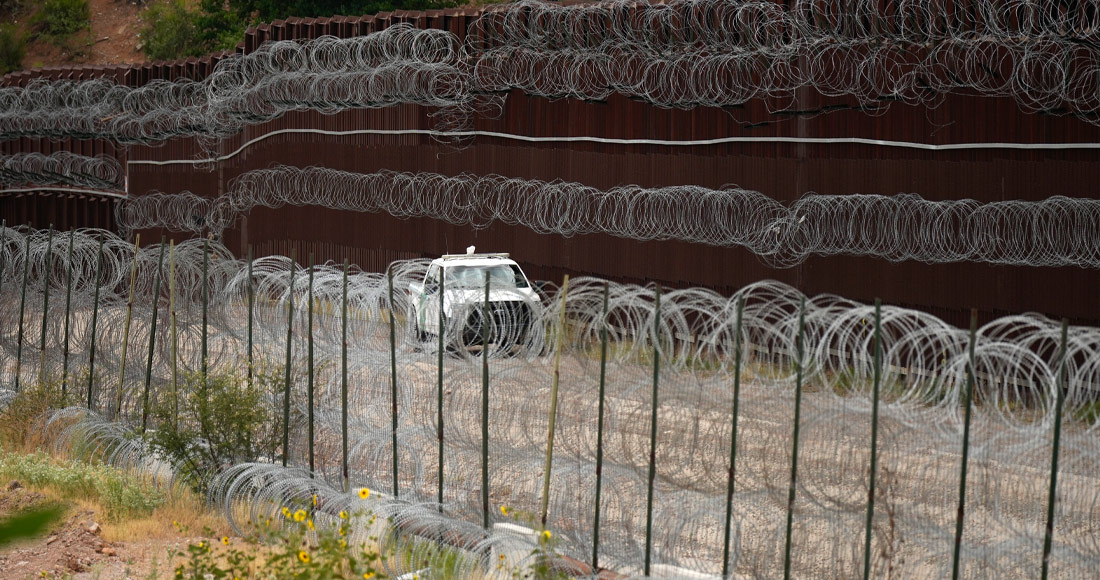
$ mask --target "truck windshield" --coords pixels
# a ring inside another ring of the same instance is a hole
[[[490,277],[490,285],[494,287],[517,288],[525,288],[529,286],[527,280],[517,265],[498,265],[496,266],[457,266],[446,269],[446,286],[456,285],[460,287],[483,288],[485,283],[485,273],[488,272]]]

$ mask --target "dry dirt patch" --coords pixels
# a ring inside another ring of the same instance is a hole
[[[9,546],[0,553],[0,575],[7,579],[17,580],[47,577],[56,578],[71,577],[75,580],[105,579],[148,578],[152,572],[159,578],[169,576],[170,567],[164,565],[172,551],[183,545],[183,540],[145,540],[137,542],[109,542],[102,537],[103,530],[94,511],[86,508],[75,507],[44,536]],[[0,492],[0,519],[49,500],[43,494],[23,488],[18,482],[10,482]]]
[[[139,63],[148,59],[137,48],[140,41],[138,33],[143,25],[139,17],[143,5],[127,0],[89,0],[90,30],[73,36],[68,42],[59,45],[40,38],[29,43],[23,63],[24,69],[72,65],[101,65]],[[24,18],[14,23],[25,28],[29,25]]]

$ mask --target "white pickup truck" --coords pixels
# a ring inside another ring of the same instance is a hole
[[[422,282],[409,283],[411,331],[420,342],[435,342],[440,333],[440,318],[443,318],[443,335],[448,348],[484,347],[482,338],[487,274],[489,287],[488,312],[489,316],[488,343],[497,351],[512,351],[517,347],[541,344],[543,332],[541,325],[542,303],[538,292],[532,286],[518,264],[503,253],[476,254],[472,245],[465,254],[448,254],[432,261]]]

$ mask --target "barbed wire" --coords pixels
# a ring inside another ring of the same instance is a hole
[[[499,90],[519,88],[534,95],[602,100],[617,92],[664,108],[721,107],[764,98],[773,109],[797,108],[799,89],[810,89],[829,97],[852,96],[866,111],[885,110],[893,101],[936,107],[946,95],[960,92],[1013,98],[1024,111],[1062,111],[1095,123],[1100,98],[1096,89],[1100,76],[1100,4],[1092,0],[1071,4],[979,0],[963,3],[905,1],[885,4],[868,0],[840,3],[692,0],[658,3],[618,0],[565,6],[536,0],[523,0],[486,13],[476,21],[467,42],[469,52],[478,56],[474,73],[479,86]]]
[[[567,293],[549,284],[531,315],[531,327],[546,329],[512,348],[490,344],[488,400],[484,400],[481,352],[464,347],[453,322],[440,365],[436,338],[417,336],[419,313],[408,295],[410,282],[424,280],[428,261],[394,262],[392,303],[387,274],[350,270],[348,277],[347,357],[343,354],[343,269],[332,263],[306,268],[277,255],[246,263],[208,239],[183,242],[159,268],[159,245],[135,247],[103,231],[54,232],[0,229],[0,365],[11,388],[21,343],[23,385],[44,365],[44,377],[59,376],[66,320],[70,325],[70,387],[84,401],[92,334],[97,338],[91,416],[72,409],[56,421],[59,445],[87,437],[100,455],[118,463],[165,470],[130,433],[141,416],[146,354],[153,308],[169,320],[168,277],[174,270],[176,340],[163,322],[155,335],[151,401],[172,389],[172,350],[181,372],[200,370],[204,342],[211,373],[244,373],[250,327],[255,381],[273,390],[263,404],[281,418],[288,335],[291,342],[290,433],[288,470],[263,462],[235,466],[211,481],[214,499],[240,527],[260,521],[286,502],[317,494],[329,510],[353,506],[342,481],[342,365],[346,363],[350,486],[368,486],[381,503],[370,508],[402,522],[399,531],[369,533],[393,541],[421,536],[461,549],[507,551],[508,538],[475,534],[481,523],[482,405],[488,403],[490,522],[528,525],[521,514],[538,514],[553,376],[560,384],[548,521],[562,554],[587,562],[593,546],[597,447],[603,448],[600,553],[605,566],[637,574],[646,548],[644,509],[650,458],[649,420],[657,414],[654,562],[715,574],[722,559],[735,376],[740,379],[738,444],[731,549],[738,574],[768,578],[782,560],[796,387],[803,388],[793,567],[804,576],[850,576],[861,571],[863,530],[874,379],[874,307],[833,296],[808,297],[787,285],[766,280],[726,297],[702,288],[663,291],[658,311],[655,288],[607,283],[608,307],[603,311],[604,280],[570,279]],[[968,504],[962,562],[985,577],[1030,577],[1041,556],[1057,396],[1065,398],[1053,559],[1060,576],[1085,576],[1100,563],[1100,551],[1088,531],[1097,514],[1095,401],[1100,390],[1100,328],[1069,327],[1063,362],[1059,324],[1036,314],[1001,317],[977,329],[972,366],[968,333],[920,310],[882,307],[879,442],[880,487],[874,525],[873,569],[939,576],[950,563],[968,375],[973,378]],[[308,308],[314,317],[316,468],[306,473]],[[130,270],[136,258],[138,274],[125,376],[119,381]],[[69,240],[74,272],[71,314],[58,314],[67,289]],[[206,341],[202,324],[203,246],[208,246]],[[567,322],[558,369],[554,365],[562,307]],[[598,429],[600,376],[605,376],[603,436]],[[658,403],[653,407],[654,356],[660,356]],[[608,333],[606,372],[600,372],[600,339]],[[395,438],[400,500],[392,494]],[[96,264],[102,264],[98,306],[94,301]],[[50,285],[50,311],[43,312],[45,282]],[[40,349],[41,320],[46,319],[46,349]],[[393,313],[396,339],[391,352],[389,314]],[[20,299],[24,269],[27,273],[27,300]],[[398,427],[394,433],[390,417],[396,402]],[[442,456],[437,418],[443,413]],[[180,380],[182,393],[198,384]]]
[[[473,114],[499,114],[507,91],[518,88],[532,95],[602,100],[617,92],[661,108],[723,107],[763,98],[772,110],[800,110],[804,88],[828,97],[850,97],[867,113],[883,112],[894,102],[936,107],[951,93],[1012,98],[1023,111],[1073,115],[1094,125],[1100,120],[1100,4],[1095,0],[1070,4],[976,0],[964,4],[908,0],[887,4],[863,0],[841,4],[802,2],[785,5],[769,1],[679,0],[660,4],[625,0],[563,6],[537,0],[524,0],[484,11],[463,41],[448,31],[415,28],[403,23],[360,38],[268,42],[246,55],[234,55],[218,62],[210,76],[202,80],[155,80],[135,89],[101,79],[82,81],[33,81],[26,87],[0,87],[0,137],[103,138],[126,144],[150,144],[181,136],[197,137],[205,147],[248,126],[277,118],[290,111],[314,110],[326,113],[413,103],[435,108],[436,128],[443,133],[468,127]]]
[[[35,152],[0,156],[0,185],[23,184],[33,184],[38,185],[61,184],[119,190],[123,177],[123,170],[118,160],[111,156],[101,155],[90,157],[79,155],[66,151],[58,151],[49,155]]]
[[[538,233],[568,236],[597,233],[638,240],[678,240],[723,247],[743,247],[775,267],[792,267],[812,256],[849,255],[875,257],[892,261],[967,262],[1037,266],[1100,267],[1100,200],[1054,196],[1038,201],[1013,200],[982,203],[972,199],[933,201],[914,194],[884,195],[823,195],[810,193],[795,201],[781,202],[756,191],[733,186],[714,189],[690,185],[649,188],[631,185],[602,190],[575,182],[530,180],[493,175],[381,172],[362,174],[317,167],[280,166],[243,173],[231,182],[227,193],[215,199],[189,193],[136,196],[116,205],[116,222],[127,231],[155,228],[219,234],[256,207],[315,206],[347,211],[386,213],[395,217],[427,217],[481,229],[496,223],[522,226]]]
[[[466,75],[461,72],[460,48],[453,34],[437,30],[421,30],[404,23],[367,36],[345,39],[325,37],[303,42],[285,41],[266,43],[248,55],[232,55],[218,62],[210,76],[200,81],[157,79],[134,89],[102,79],[83,81],[58,81],[34,80],[25,87],[0,87],[0,138],[35,136],[58,138],[103,138],[126,144],[151,144],[177,137],[198,137],[207,146],[248,126],[274,119],[290,111],[312,109],[329,114],[352,108],[380,108],[408,102],[436,108],[441,130],[463,126],[470,107]]]

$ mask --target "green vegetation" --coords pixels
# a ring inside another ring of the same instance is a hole
[[[49,37],[58,39],[63,38],[90,27],[89,5],[88,0],[45,0],[34,18],[34,22],[40,26],[43,34]]]
[[[27,455],[12,453],[0,454],[0,478],[7,480],[17,480],[31,487],[48,490],[65,499],[77,499],[98,501],[104,508],[108,522],[147,516],[164,503],[165,494],[146,478],[100,464],[89,464],[73,461],[64,462],[53,458],[41,451]]]
[[[19,70],[26,51],[26,38],[22,32],[13,24],[2,24],[0,27],[0,76],[13,71]]]
[[[158,427],[147,435],[150,445],[173,464],[181,477],[200,493],[205,493],[208,476],[229,465],[256,460],[263,452],[272,448],[277,431],[275,420],[266,401],[268,379],[265,373],[252,385],[243,377],[233,374],[208,374],[205,380],[201,372],[184,374],[183,392],[178,397],[170,393],[152,410],[153,424]]]
[[[209,53],[233,48],[241,41],[247,21],[224,9],[222,4],[211,0],[202,0],[197,7],[189,7],[185,0],[160,0],[149,5],[143,14],[143,19],[146,24],[141,33],[143,44],[142,49],[148,57],[154,60],[164,60],[205,55]]]
[[[185,559],[175,570],[175,578],[185,580],[224,579],[282,578],[304,580],[379,579],[384,577],[379,570],[380,556],[366,545],[350,546],[347,540],[350,525],[347,512],[341,512],[341,518],[330,524],[315,523],[314,512],[284,507],[282,520],[274,523],[269,519],[263,524],[258,537],[242,541],[225,537],[204,539],[191,544],[180,555]]]

